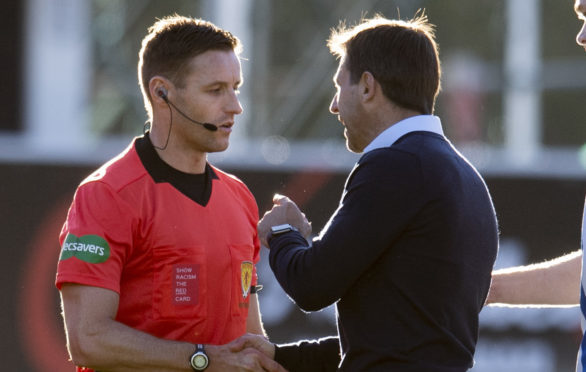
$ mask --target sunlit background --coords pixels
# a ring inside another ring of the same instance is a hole
[[[448,137],[484,175],[494,194],[502,235],[498,266],[523,264],[578,249],[580,221],[586,187],[586,53],[574,40],[581,25],[573,10],[573,0],[295,0],[41,0],[9,1],[2,2],[0,99],[0,170],[5,176],[0,183],[0,224],[6,247],[6,268],[0,275],[7,299],[0,313],[0,324],[11,334],[0,342],[3,358],[12,371],[60,371],[62,367],[45,367],[57,358],[46,356],[64,349],[59,314],[56,289],[51,288],[57,253],[38,256],[39,247],[57,245],[57,233],[77,183],[92,169],[124,149],[133,137],[141,134],[147,118],[138,86],[136,67],[140,42],[155,19],[174,13],[204,18],[235,33],[244,43],[243,62],[244,83],[240,97],[245,111],[237,120],[228,151],[210,156],[210,161],[244,179],[256,196],[261,212],[267,208],[271,193],[281,189],[295,195],[319,229],[336,206],[345,176],[358,157],[346,151],[340,123],[327,109],[334,93],[332,78],[338,61],[330,55],[325,43],[331,29],[344,19],[349,25],[379,12],[389,18],[410,18],[421,8],[436,26],[443,71],[442,88],[436,108]],[[579,317],[577,308],[554,309],[484,309],[481,315],[482,326],[474,371],[554,372],[572,370],[579,339]],[[302,314],[277,286],[263,255],[259,270],[265,289],[260,293],[261,309],[269,336],[280,342],[335,333],[333,309],[310,315]],[[51,297],[44,302],[33,302],[49,290]]]

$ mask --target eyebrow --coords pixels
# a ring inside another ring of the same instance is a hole
[[[203,86],[208,87],[210,87],[216,85],[227,86],[231,86],[233,85],[228,82],[224,81],[217,80],[219,81],[214,81],[206,84]],[[236,87],[238,87],[242,86],[243,82],[240,80],[239,79],[236,83]]]

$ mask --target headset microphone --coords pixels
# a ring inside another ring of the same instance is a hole
[[[209,123],[203,123],[195,120],[191,118],[184,113],[180,110],[168,99],[166,90],[164,88],[160,88],[156,91],[158,95],[158,96],[162,98],[167,104],[171,106],[180,114],[185,118],[190,121],[194,123],[202,126],[206,129],[213,132],[218,130],[218,127],[216,125]]]

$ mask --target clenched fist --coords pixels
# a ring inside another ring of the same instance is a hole
[[[308,240],[312,230],[311,224],[293,201],[284,195],[275,194],[273,201],[274,204],[271,210],[266,212],[258,224],[258,232],[262,245],[269,248],[267,241],[271,227],[287,223],[298,229],[301,234]]]

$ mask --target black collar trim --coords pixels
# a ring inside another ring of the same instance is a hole
[[[182,172],[170,166],[161,159],[154,148],[147,132],[144,136],[138,137],[135,142],[135,148],[140,159],[143,165],[155,183],[168,183],[195,202],[205,207],[210,200],[212,189],[212,180],[219,178],[210,165],[207,163],[203,174],[191,174]]]

